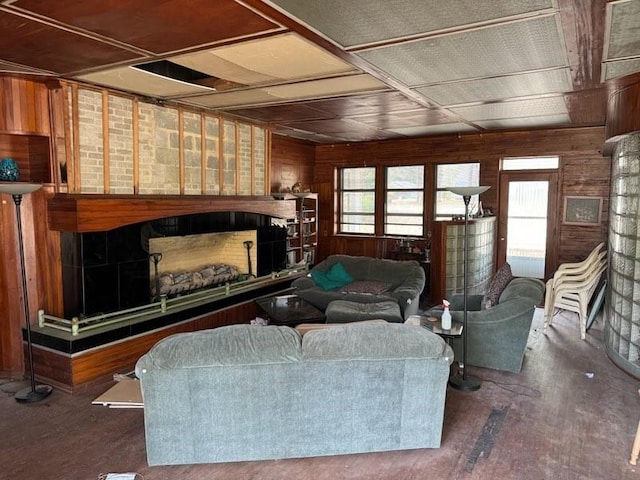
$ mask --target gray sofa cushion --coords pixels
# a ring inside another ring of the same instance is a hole
[[[441,358],[447,361],[447,351],[448,347],[442,338],[421,327],[401,324],[381,324],[359,323],[357,324],[348,324],[308,332],[303,338],[302,346],[304,360],[311,360],[396,359],[405,358]]]
[[[193,368],[222,366],[298,362],[301,358],[301,336],[295,329],[279,326],[231,325],[208,330],[173,335],[158,342],[138,364],[141,369],[151,366],[155,369]]]

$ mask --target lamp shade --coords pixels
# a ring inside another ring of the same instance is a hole
[[[3,193],[11,195],[22,195],[31,193],[41,188],[43,186],[40,184],[36,184],[21,182],[0,182],[0,193]]]
[[[463,196],[471,196],[483,193],[491,187],[489,186],[474,186],[470,187],[450,187],[446,189],[455,194]]]

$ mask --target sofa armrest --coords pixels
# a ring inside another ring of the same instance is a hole
[[[482,307],[481,305],[483,296],[478,294],[467,295],[467,307],[468,311],[480,311]],[[464,297],[461,293],[456,295],[454,295],[450,301],[450,311],[462,311],[464,307]]]
[[[296,279],[291,283],[291,287],[295,288],[297,290],[303,290],[315,287],[315,283],[311,277],[305,276],[306,277],[301,277]]]
[[[403,282],[394,289],[390,294],[392,296],[397,299],[401,305],[409,303],[420,296],[424,288],[426,280],[425,274],[422,268],[416,265],[416,268],[411,270],[411,275],[407,275]]]

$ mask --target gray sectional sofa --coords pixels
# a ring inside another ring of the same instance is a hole
[[[335,300],[344,300],[357,303],[377,303],[389,301],[395,302],[399,305],[404,321],[411,315],[417,314],[419,306],[419,297],[425,285],[425,272],[417,261],[399,261],[361,256],[337,255],[332,255],[316,265],[313,269],[322,272],[326,272],[337,263],[341,263],[354,280],[354,291],[348,291],[349,287],[327,290],[316,284],[311,277],[305,277],[294,280],[291,285],[296,289],[295,293],[323,311]],[[355,284],[387,284],[388,288],[382,292],[377,289],[356,291]]]
[[[179,334],[163,339],[138,361],[136,367],[143,395],[148,465],[209,463],[347,454],[365,452],[440,447],[446,388],[453,351],[441,338],[421,327],[374,322],[361,324],[348,324],[310,331],[303,336],[292,327],[278,326],[233,325],[210,330]]]

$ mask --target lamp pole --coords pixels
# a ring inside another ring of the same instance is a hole
[[[20,262],[22,282],[24,315],[27,337],[28,357],[30,372],[30,387],[21,390],[16,393],[14,397],[18,403],[33,403],[38,402],[50,395],[53,389],[50,385],[37,385],[35,379],[32,342],[31,335],[31,327],[29,319],[29,299],[26,273],[21,212],[21,205],[23,195],[33,192],[41,188],[41,184],[33,184],[18,182],[9,182],[5,183],[0,183],[0,193],[11,194],[16,207],[16,213],[18,236]]]
[[[467,374],[467,358],[468,308],[467,304],[468,296],[468,248],[469,250],[468,241],[469,208],[471,196],[480,194],[489,189],[489,186],[479,186],[477,187],[451,187],[448,190],[455,194],[462,196],[465,206],[464,242],[463,281],[463,329],[462,333],[463,347],[463,358],[460,367],[462,374],[458,372],[449,379],[449,383],[453,388],[463,391],[475,391],[479,389],[481,385],[480,379]]]

